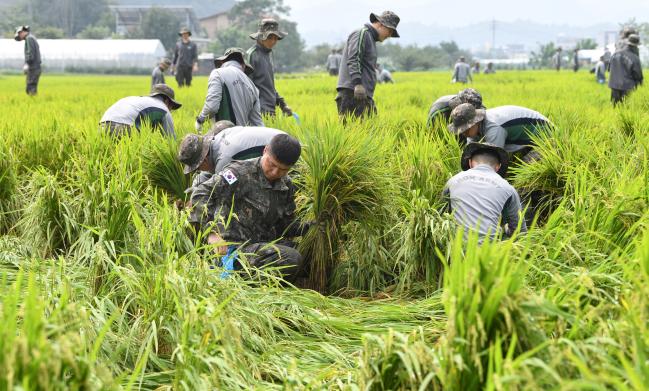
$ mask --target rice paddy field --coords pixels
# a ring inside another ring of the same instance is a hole
[[[300,187],[298,202],[302,218],[324,220],[325,230],[311,230],[299,245],[312,264],[309,290],[285,285],[271,269],[260,275],[221,279],[199,237],[190,236],[186,210],[179,208],[189,181],[174,158],[180,138],[191,130],[205,96],[207,79],[198,77],[191,88],[176,91],[183,108],[174,113],[178,140],[169,140],[149,131],[115,142],[98,133],[97,124],[104,110],[122,96],[147,94],[150,81],[145,77],[43,75],[38,98],[26,97],[23,77],[0,75],[0,390],[229,390],[244,389],[311,390],[645,390],[649,381],[649,90],[641,87],[623,106],[611,108],[608,89],[587,73],[528,71],[476,76],[472,86],[482,92],[487,108],[511,103],[535,109],[550,118],[557,128],[537,140],[543,160],[513,168],[508,179],[521,191],[543,190],[546,212],[526,235],[480,245],[472,235],[466,243],[449,216],[442,213],[441,191],[447,179],[459,171],[460,148],[440,124],[428,130],[425,119],[432,100],[463,88],[449,83],[450,73],[395,73],[396,84],[377,86],[378,116],[366,122],[340,125],[335,110],[335,79],[320,74],[280,77],[277,88],[303,120],[299,126],[290,118],[267,119],[267,125],[294,133],[306,147],[293,177]]]

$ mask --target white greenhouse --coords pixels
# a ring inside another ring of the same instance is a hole
[[[53,72],[73,71],[89,72],[96,71],[136,71],[151,70],[166,53],[165,48],[159,40],[117,40],[49,39],[39,39],[43,68]],[[0,39],[0,70],[21,70],[24,62],[24,42],[17,42],[12,39]]]

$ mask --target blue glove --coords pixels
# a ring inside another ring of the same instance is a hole
[[[298,126],[301,125],[301,121],[300,118],[298,114],[294,112],[292,112],[292,115],[296,122]]]
[[[236,246],[230,245],[225,255],[221,257],[221,265],[224,269],[220,276],[221,279],[225,279],[229,277],[230,272],[234,270],[234,262],[237,258]]]

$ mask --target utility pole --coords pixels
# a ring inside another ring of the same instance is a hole
[[[495,46],[496,28],[496,22],[495,17],[492,21],[492,44],[491,49],[492,47],[492,52],[495,52]]]

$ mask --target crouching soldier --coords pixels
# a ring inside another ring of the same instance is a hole
[[[213,174],[221,172],[223,168],[234,160],[243,160],[257,158],[263,155],[263,151],[275,135],[287,133],[280,130],[264,127],[248,127],[234,126],[230,121],[218,121],[207,135],[203,137],[193,134],[189,134],[183,138],[179,148],[178,158],[180,162],[184,164],[184,173],[189,174],[200,169],[200,174],[195,177],[190,191],[203,182],[209,179]]]
[[[454,95],[446,95],[439,98],[430,106],[428,117],[428,127],[432,126],[438,117],[445,125],[449,122],[451,111],[456,107],[463,103],[470,103],[477,109],[484,109],[482,98],[481,94],[476,90],[472,88],[467,88]]]
[[[164,84],[157,84],[152,87],[150,96],[133,96],[122,98],[114,104],[105,112],[100,121],[100,130],[108,133],[113,137],[120,137],[125,134],[130,135],[131,129],[135,128],[139,131],[144,123],[148,123],[152,128],[160,130],[163,134],[171,136],[175,138],[174,122],[170,112],[179,108],[183,105],[175,100],[175,94],[172,88]]]
[[[503,177],[506,173],[508,162],[508,154],[502,149],[491,144],[473,143],[467,146],[462,154],[461,165],[463,171],[454,176],[447,182],[443,192],[456,221],[465,228],[465,233],[472,231],[477,231],[481,243],[485,237],[493,238],[502,233],[506,236],[510,236],[520,225],[520,232],[526,232],[527,228],[524,220],[521,216],[521,201],[518,193]]]
[[[510,153],[521,157],[524,162],[530,162],[538,159],[538,154],[533,150],[534,144],[533,136],[539,134],[543,129],[548,127],[551,123],[545,116],[533,110],[518,106],[502,106],[486,110],[482,109],[476,109],[473,105],[465,103],[456,107],[451,113],[451,123],[448,128],[451,133],[459,137],[461,141],[466,139],[469,143],[481,141],[492,144]]]
[[[234,257],[233,270],[239,270],[243,267],[237,257],[244,253],[251,267],[258,268],[269,266],[280,267],[285,279],[293,283],[302,271],[303,265],[302,255],[288,242],[281,240],[301,235],[306,226],[300,225],[295,217],[295,187],[287,173],[298,160],[301,152],[301,147],[298,140],[286,134],[278,134],[272,138],[260,158],[233,162],[196,188],[193,207],[198,209],[198,213],[192,215],[189,220],[204,227],[213,220],[214,226],[207,239],[208,244],[213,245],[216,253],[220,256]]]

